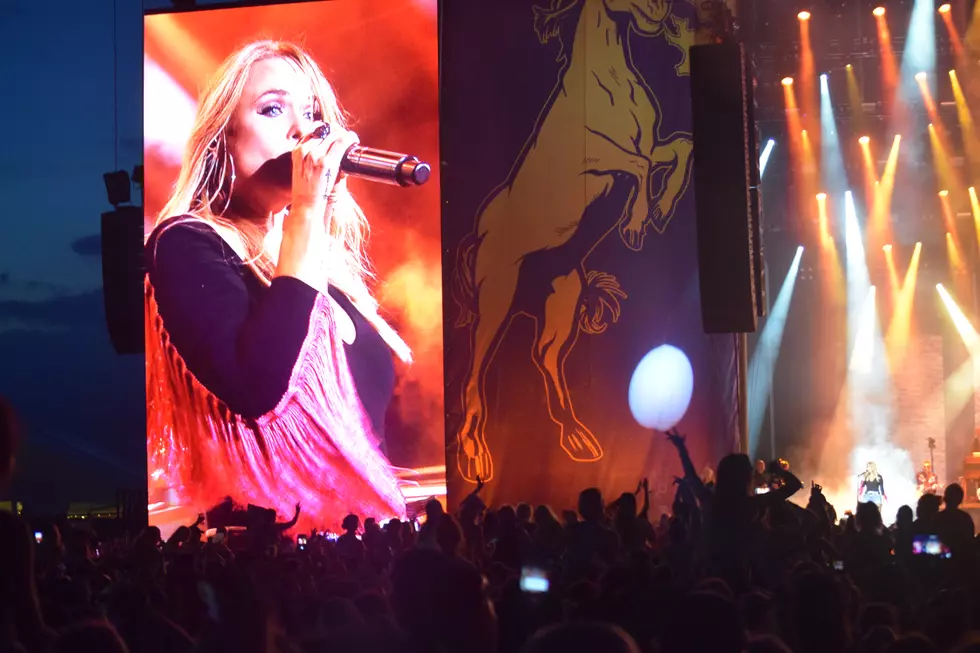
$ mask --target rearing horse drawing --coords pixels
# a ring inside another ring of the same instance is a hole
[[[550,417],[560,428],[560,446],[574,461],[591,462],[603,457],[602,446],[590,429],[577,418],[563,367],[581,332],[600,333],[619,319],[620,301],[627,297],[613,276],[585,268],[589,254],[614,229],[630,250],[641,250],[648,226],[662,234],[689,182],[692,142],[687,132],[661,136],[659,102],[633,65],[629,36],[662,36],[683,55],[676,74],[687,75],[687,47],[693,42],[694,30],[671,14],[673,0],[551,0],[550,7],[534,7],[534,27],[541,43],[560,40],[562,69],[555,89],[505,183],[491,193],[479,211],[474,232],[460,245],[453,291],[462,313],[456,325],[471,328],[471,360],[462,394],[464,420],[459,431],[457,461],[462,476],[469,481],[492,479],[493,463],[486,441],[487,410],[486,373],[514,317],[524,314],[535,322],[536,337],[530,354],[544,378]],[[611,194],[615,185],[626,184],[629,193]]]

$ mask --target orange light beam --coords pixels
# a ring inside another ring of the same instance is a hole
[[[809,137],[810,132],[806,130],[801,130],[801,145],[803,165],[803,191],[805,195],[807,210],[806,215],[809,216],[812,209],[809,199],[817,188],[819,172],[818,171],[818,165],[813,146]]]
[[[940,120],[937,108],[930,89],[928,85],[928,76],[925,72],[920,72],[915,75],[915,79],[919,87],[930,121],[937,124]]]
[[[980,201],[978,201],[977,192],[975,187],[972,186],[968,188],[968,192],[970,201],[971,211],[974,223],[976,236],[978,241],[978,247],[980,247]]]
[[[814,120],[819,114],[817,102],[816,87],[815,60],[810,37],[810,27],[809,13],[806,11],[807,19],[799,21],[801,41],[801,55],[799,79],[800,83],[800,95],[798,99],[802,108],[804,116],[803,128],[813,131],[816,127]]]
[[[892,245],[884,245],[883,249],[889,274],[890,287],[893,297],[897,299],[901,288],[894,258],[893,249]]]
[[[876,192],[876,182],[878,182],[873,156],[871,151],[870,140],[869,136],[863,136],[858,139],[864,165],[866,193],[866,201],[869,207],[869,212],[873,217],[875,214],[875,207],[877,203]]]
[[[876,20],[881,64],[882,86],[882,96],[885,100],[886,108],[893,109],[895,105],[899,76],[898,69],[891,41],[890,33],[884,8],[879,6],[873,12]]]
[[[942,189],[947,191],[955,189],[959,187],[958,181],[949,156],[949,149],[945,139],[934,123],[928,123],[928,131],[933,152],[933,162],[936,169],[937,176]]]
[[[845,74],[847,85],[848,98],[851,106],[855,108],[853,113],[854,117],[854,127],[860,133],[864,133],[866,125],[866,121],[863,111],[856,110],[862,106],[863,99],[859,85],[856,76],[853,65],[847,64],[845,67]]]
[[[955,70],[950,70],[949,75],[957,110],[958,121],[961,129],[964,146],[970,166],[968,170],[970,178],[975,178],[980,169],[980,142],[977,137],[971,111]]]
[[[827,194],[822,192],[816,195],[821,248],[821,262],[825,272],[823,278],[824,294],[835,303],[844,301],[844,287],[843,271],[840,264],[840,260],[833,237],[831,236],[827,204]]]
[[[876,232],[880,238],[886,242],[890,241],[891,227],[890,219],[891,215],[891,204],[902,138],[900,134],[896,134],[893,140],[882,176],[875,192],[875,198],[873,218]]]
[[[921,253],[922,245],[920,241],[916,244],[897,299],[895,303],[895,308],[886,335],[889,351],[889,358],[893,365],[899,363],[904,356],[910,330],[912,310],[915,294],[917,275]]]
[[[818,211],[818,225],[821,245],[825,247],[832,243],[829,227],[829,220],[827,212],[827,194],[822,192],[816,195]]]
[[[939,191],[939,198],[942,209],[946,230],[947,244],[953,247],[949,250],[950,258],[949,260],[951,269],[954,271],[962,269],[963,263],[960,251],[960,241],[956,225],[955,213],[952,207],[949,197],[949,193],[946,189]]]
[[[957,28],[953,22],[951,11],[939,11],[945,25],[949,36],[951,46],[953,50],[956,67],[965,70],[967,61],[964,47]]]
[[[785,115],[788,127],[790,158],[797,164],[792,166],[797,187],[802,191],[796,199],[796,206],[805,209],[804,213],[808,213],[809,197],[813,196],[806,193],[806,159],[803,146],[803,130],[801,124],[800,112],[797,105],[793,79],[787,76],[782,83],[784,94]]]

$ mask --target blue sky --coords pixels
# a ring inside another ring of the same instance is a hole
[[[130,170],[142,160],[142,3],[138,0],[66,1],[4,0],[0,5],[0,38],[8,55],[0,71],[0,85],[9,92],[7,128],[0,151],[0,192],[6,201],[0,231],[0,393],[10,397],[20,411],[27,430],[12,494],[37,512],[53,511],[66,501],[113,501],[116,488],[138,489],[145,485],[143,363],[140,356],[118,357],[111,350],[103,318],[100,259],[97,253],[79,254],[73,244],[98,235],[101,212],[109,210],[101,174],[118,168]],[[167,0],[146,0],[146,9],[168,7]]]

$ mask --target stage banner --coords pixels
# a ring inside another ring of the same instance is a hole
[[[701,325],[696,251],[688,48],[696,41],[698,24],[697,6],[685,0],[443,0],[441,7],[441,115],[447,459],[450,504],[460,501],[482,477],[487,503],[544,502],[556,509],[573,508],[579,490],[596,485],[610,498],[635,490],[640,479],[649,477],[656,511],[670,506],[674,476],[682,474],[676,453],[662,432],[641,426],[637,419],[664,427],[677,419],[699,471],[737,447],[736,353],[734,336],[705,337]]]

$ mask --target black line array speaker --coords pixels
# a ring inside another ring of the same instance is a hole
[[[758,139],[756,133],[752,66],[743,46],[736,43],[695,45],[690,49],[694,155],[693,172],[695,192],[701,305],[703,328],[706,333],[746,333],[756,331],[759,316],[765,313],[764,281],[761,242]]]
[[[102,272],[105,312],[110,341],[118,354],[137,354],[145,352],[144,331],[144,278],[145,274],[143,208],[135,206],[121,206],[101,216]]]

